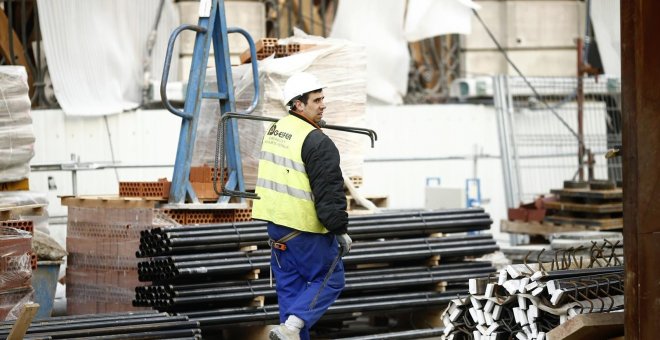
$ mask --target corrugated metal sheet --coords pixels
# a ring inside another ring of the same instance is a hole
[[[146,53],[146,44],[149,33],[155,21],[160,0],[98,0],[94,1],[82,0],[38,0],[39,16],[45,53],[56,97],[66,115],[82,115],[87,116],[113,114],[136,108],[140,103],[142,94],[143,74],[143,63]],[[171,0],[167,0],[164,6],[152,55],[151,79],[160,79],[168,39],[171,31],[179,25],[179,14]],[[173,59],[170,80],[176,80],[177,55]]]

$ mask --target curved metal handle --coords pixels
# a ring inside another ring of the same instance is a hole
[[[320,126],[323,128],[332,129],[351,133],[355,133],[367,135],[371,141],[371,147],[374,148],[374,142],[377,141],[377,133],[373,130],[365,128],[353,127],[334,125],[327,124]]]
[[[256,48],[253,40],[251,36],[248,32],[241,28],[231,27],[227,29],[227,33],[240,33],[245,37],[248,42],[250,50],[252,71],[253,77],[254,92],[254,96],[251,105],[244,111],[237,113],[240,114],[250,114],[255,110],[258,103],[259,93],[259,77],[257,65]]]
[[[233,118],[244,118],[260,120],[271,120],[276,121],[276,119],[265,117],[261,117],[244,114],[239,114],[232,112],[225,112],[219,121],[218,126],[217,139],[214,165],[215,169],[224,169],[225,153],[223,139],[227,120]],[[224,183],[224,171],[216,171],[220,173],[219,177],[219,181],[221,184],[221,190],[218,190],[217,185],[218,180],[214,171],[213,180],[213,188],[216,193],[221,196],[237,197],[253,199],[260,199],[260,197],[255,193],[227,189]]]
[[[174,46],[179,34],[184,30],[191,30],[199,33],[203,33],[207,31],[206,28],[196,25],[186,24],[180,26],[174,30],[169,39],[166,56],[165,57],[164,67],[161,80],[160,89],[161,100],[166,109],[172,113],[184,119],[188,119],[192,118],[192,113],[186,113],[177,109],[172,106],[167,98],[166,89]]]

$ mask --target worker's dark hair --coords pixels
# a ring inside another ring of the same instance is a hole
[[[312,93],[318,93],[322,91],[322,89],[318,89],[316,90],[305,93],[302,96],[301,95],[299,100],[300,100],[306,105],[309,98],[309,94]]]
[[[311,93],[318,93],[322,91],[322,89],[316,89],[318,90],[311,91],[303,94],[303,95],[293,98],[288,104],[288,105],[291,109],[290,110],[292,113],[293,109],[293,105],[296,100],[298,100],[302,101],[306,106],[308,101],[310,92]]]

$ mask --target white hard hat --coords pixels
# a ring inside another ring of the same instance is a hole
[[[288,105],[291,100],[305,93],[321,89],[325,87],[314,75],[307,73],[301,72],[293,75],[289,78],[285,84],[283,92],[284,105]]]

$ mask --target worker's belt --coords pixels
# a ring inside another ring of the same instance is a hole
[[[296,237],[302,233],[301,231],[296,230],[286,235],[280,239],[276,241],[277,240],[269,239],[268,242],[269,246],[274,249],[278,249],[279,250],[284,251],[287,249],[286,242],[287,242]]]

